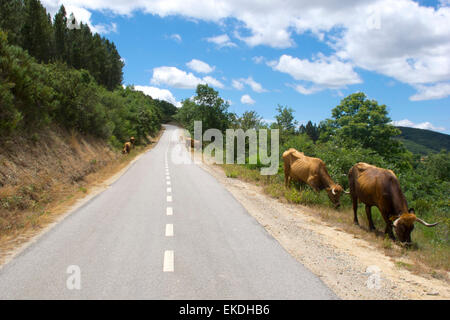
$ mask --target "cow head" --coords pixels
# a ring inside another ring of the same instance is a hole
[[[428,227],[435,227],[438,223],[429,224],[416,216],[413,207],[408,212],[400,215],[393,223],[394,229],[395,227],[395,232],[400,242],[404,242],[411,243],[411,232],[413,231],[415,222],[418,222]]]
[[[326,190],[328,194],[328,196],[331,202],[334,204],[335,208],[338,208],[340,205],[340,199],[341,195],[344,191],[342,187],[338,184],[336,184],[327,188]]]
[[[134,144],[135,142],[135,138],[132,136],[130,139],[131,144]]]

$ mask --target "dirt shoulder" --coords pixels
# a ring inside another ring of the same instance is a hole
[[[398,266],[398,263],[368,241],[359,238],[321,219],[314,209],[299,205],[284,203],[265,194],[261,187],[235,179],[226,177],[224,170],[219,166],[202,163],[202,167],[216,178],[246,209],[291,255],[317,275],[342,299],[450,299],[450,288],[445,280],[436,279],[428,276],[422,277]],[[379,277],[380,282],[375,280]]]

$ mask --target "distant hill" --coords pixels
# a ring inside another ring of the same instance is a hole
[[[443,149],[450,150],[450,135],[428,130],[406,127],[398,127],[403,133],[397,138],[404,143],[405,147],[410,151],[414,153],[421,154],[426,154],[440,151]]]

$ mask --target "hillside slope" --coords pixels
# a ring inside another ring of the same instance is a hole
[[[403,132],[398,138],[404,143],[406,148],[411,152],[424,155],[433,152],[439,152],[443,149],[450,150],[450,135],[428,130],[406,127],[397,127]]]
[[[88,175],[97,171],[118,159],[120,154],[111,150],[104,140],[73,133],[57,128],[40,130],[30,138],[18,137],[11,139],[0,139],[0,233],[17,228],[20,229],[37,216],[46,212],[48,204],[65,199],[80,190],[87,191],[84,187],[86,183],[85,179]]]

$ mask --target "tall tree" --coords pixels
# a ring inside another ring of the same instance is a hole
[[[334,139],[339,143],[349,146],[356,144],[360,145],[364,148],[368,148],[374,150],[383,156],[389,157],[404,151],[399,142],[393,138],[400,134],[400,130],[396,128],[391,124],[391,120],[388,115],[387,107],[384,105],[379,105],[377,101],[368,99],[364,93],[360,92],[350,95],[342,100],[340,104],[332,110],[332,119],[327,119],[324,125],[324,131],[320,138],[324,140]]]
[[[0,29],[7,31],[8,35],[7,37],[10,44],[17,45],[22,45],[22,36],[21,31],[23,23],[24,15],[24,4],[22,0],[0,0]]]
[[[53,38],[53,33],[51,21],[48,16],[46,10],[42,5],[39,0],[25,0],[25,5],[24,24],[22,30],[22,47],[28,51],[33,56],[41,62],[47,62],[52,58]]]
[[[57,14],[55,14],[53,27],[54,31],[55,47],[55,56],[57,60],[63,61],[67,61],[67,38],[68,36],[67,19],[65,7],[62,4]]]

